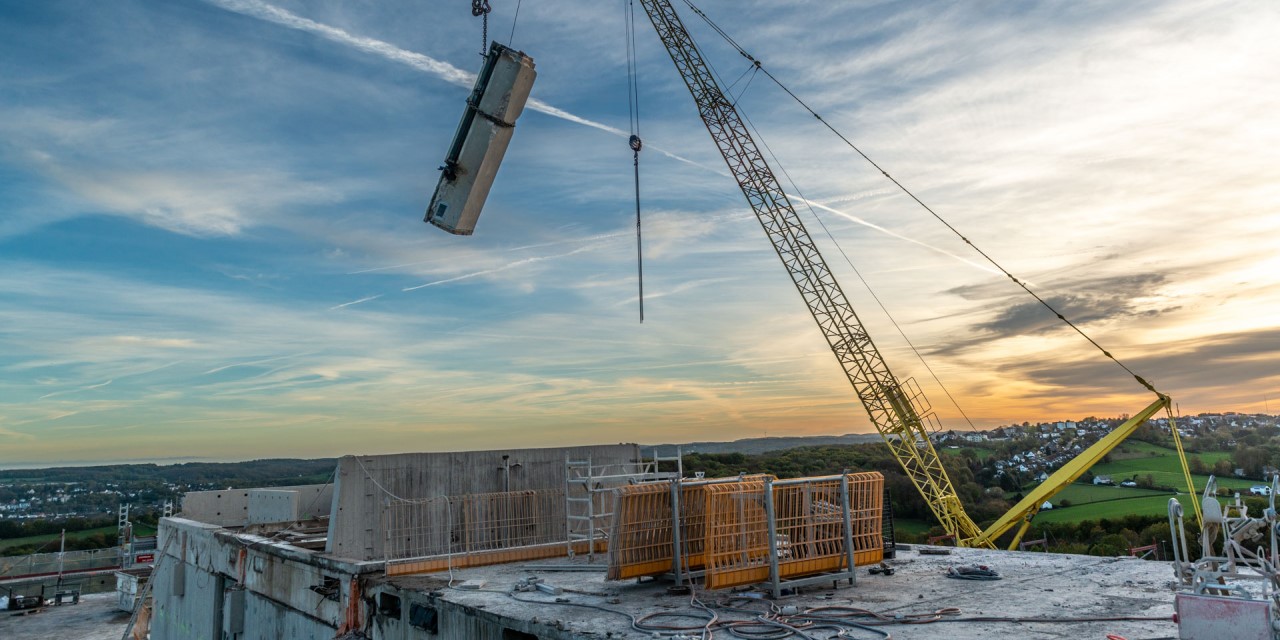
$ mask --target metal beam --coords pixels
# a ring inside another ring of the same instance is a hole
[[[1042,504],[1077,479],[1136,430],[1157,412],[1169,406],[1169,397],[1161,395],[1157,400],[1096,442],[1051,475],[984,531],[978,541],[985,546],[994,546],[997,539],[1019,523],[1028,522],[1038,513]],[[1016,549],[1019,541],[1027,527],[1023,526],[1008,548]]]

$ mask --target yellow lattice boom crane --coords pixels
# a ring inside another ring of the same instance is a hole
[[[1169,397],[1156,392],[1157,399],[1050,476],[1009,511],[984,530],[967,513],[930,437],[923,396],[908,379],[907,384],[895,377],[871,339],[732,102],[727,98],[669,0],[639,0],[695,101],[698,111],[712,138],[873,423],[946,532],[954,537],[957,545],[994,548],[998,539],[1017,526],[1010,548],[1015,548],[1043,503],[1075,480],[1162,408],[1172,416]],[[1177,429],[1170,423],[1176,443]]]

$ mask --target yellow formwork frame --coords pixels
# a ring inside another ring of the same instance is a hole
[[[765,482],[709,486],[705,584],[708,589],[722,589],[770,581],[770,553],[776,554],[777,578],[784,581],[848,568],[850,554],[856,567],[877,563],[883,560],[883,475],[876,472],[847,474],[850,529],[846,537],[844,522],[845,507],[841,476],[790,480],[776,486]],[[768,505],[766,492],[771,493],[772,504]],[[852,544],[853,554],[848,553],[847,542]]]

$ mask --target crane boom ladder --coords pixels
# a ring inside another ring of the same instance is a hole
[[[732,102],[727,99],[669,0],[639,0],[693,97],[701,117],[730,170],[853,387],[872,422],[942,525],[961,545],[995,547],[993,543],[967,515],[920,416],[876,348],[757,145]]]

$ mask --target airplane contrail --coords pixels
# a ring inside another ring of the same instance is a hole
[[[46,399],[48,398],[75,392],[101,388],[111,384],[114,379],[109,379],[104,382],[85,386],[75,389],[52,392],[39,397],[38,399]]]
[[[848,213],[797,195],[787,194],[789,198],[797,200],[813,207],[821,209],[845,218],[855,223],[875,230],[890,236],[928,249],[949,257],[978,269],[997,275],[1004,275],[998,269],[986,266],[945,250],[898,233]]]
[[[316,35],[325,39],[357,49],[435,76],[452,84],[468,88],[474,85],[475,75],[451,64],[420,53],[407,50],[381,40],[359,35],[303,17],[261,0],[205,0],[220,8]],[[844,217],[851,221],[888,235],[926,248],[987,272],[996,273],[1000,272],[934,246],[899,234],[839,210],[788,194],[793,198]],[[577,124],[593,128],[624,138],[629,137],[629,132],[560,109],[535,98],[530,98],[527,104],[530,109]],[[651,145],[645,146],[673,159],[728,177],[727,172],[672,153]]]
[[[453,84],[467,88],[473,87],[476,76],[449,63],[426,55],[401,48],[387,42],[363,36],[359,36],[338,28],[308,19],[260,0],[205,0],[210,3],[223,9],[317,35],[326,39],[361,50],[433,75]],[[628,138],[631,134],[618,128],[571,113],[535,98],[530,98],[527,103],[528,108],[564,120],[603,131],[622,138]],[[700,166],[696,162],[653,146],[648,147],[678,161]]]
[[[368,296],[360,299],[336,305],[330,308],[330,310],[335,310],[359,304],[377,299],[383,296],[381,293],[376,295]]]
[[[504,271],[527,264],[574,255],[591,249],[598,248],[599,244],[592,244],[565,253],[552,255],[531,257],[512,262],[502,266],[469,273],[410,287],[403,288],[402,291],[407,292],[485,275]]]

